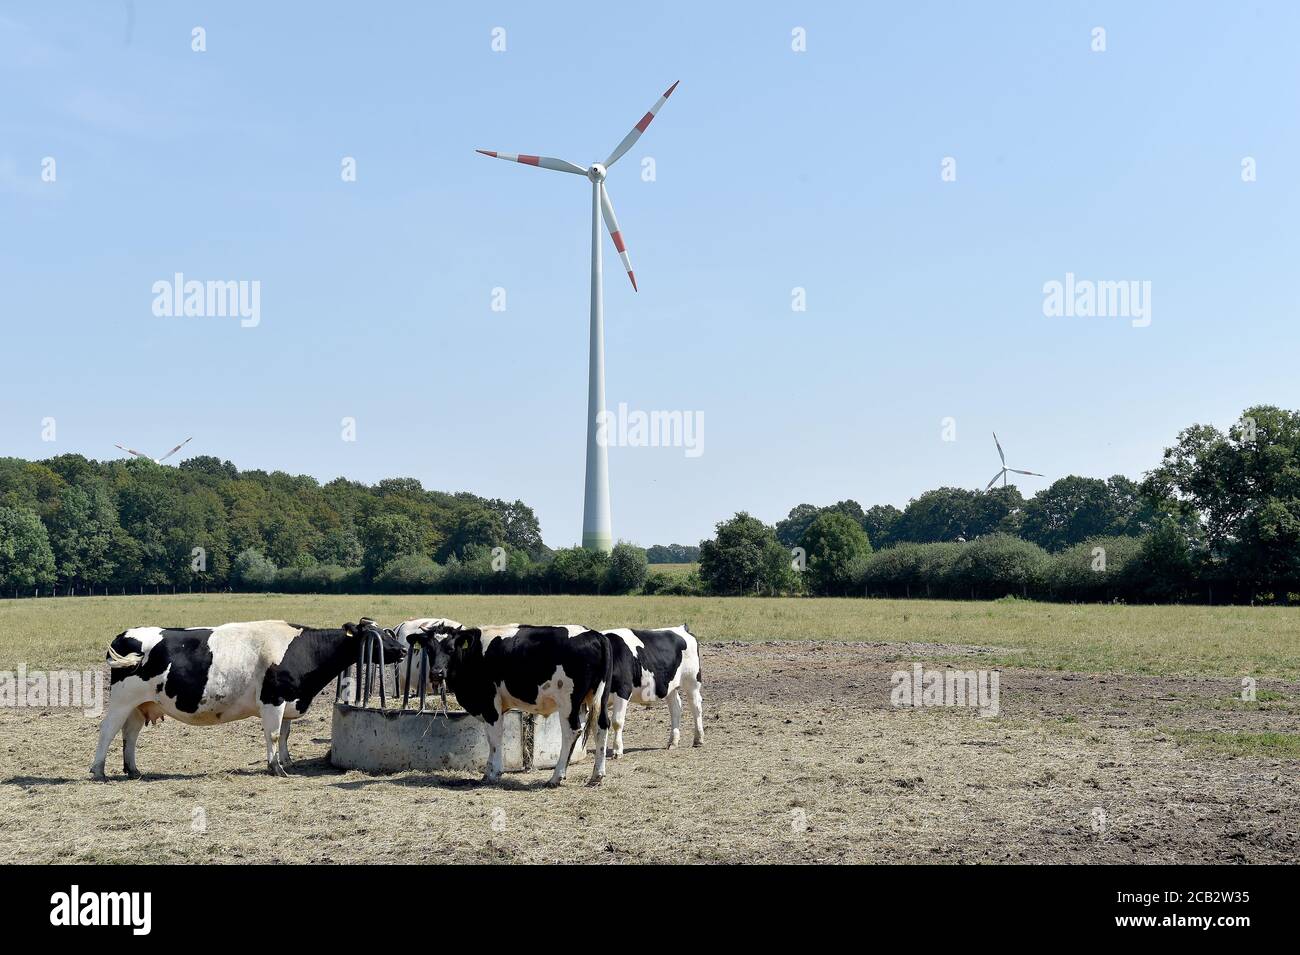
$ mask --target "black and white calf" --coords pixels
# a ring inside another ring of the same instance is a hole
[[[623,755],[623,731],[628,705],[632,702],[647,705],[667,699],[671,725],[668,748],[675,748],[679,744],[683,692],[689,699],[694,719],[694,746],[703,746],[703,727],[700,660],[697,640],[684,623],[679,627],[649,630],[622,628],[604,631],[611,645],[610,727],[613,732],[612,757],[617,758]]]
[[[111,684],[109,704],[101,724],[99,742],[91,772],[96,779],[105,780],[105,762],[110,744],[120,730],[124,743],[124,769],[128,776],[137,777],[136,746],[141,728],[166,714],[191,725],[210,726],[260,715],[264,729],[268,773],[287,776],[289,722],[305,713],[314,696],[359,657],[362,634],[373,632],[382,638],[386,660],[401,660],[405,648],[372,620],[365,617],[357,624],[348,623],[337,629],[317,629],[276,621],[232,623],[210,628],[132,628],[115,637],[107,653]]]
[[[584,722],[599,727],[598,751],[588,785],[600,785],[605,775],[606,710],[610,677],[611,655],[605,635],[581,626],[535,626],[514,624],[494,627],[468,628],[437,625],[425,633],[431,656],[430,674],[436,685],[444,680],[462,708],[486,723],[490,752],[484,781],[496,782],[503,771],[502,743],[505,713],[515,709],[544,716],[559,713],[562,734],[561,751],[548,786],[559,786],[566,776],[568,763]]]

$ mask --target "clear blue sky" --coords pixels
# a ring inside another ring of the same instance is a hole
[[[3,323],[0,453],[36,458],[69,451],[111,458],[116,441],[159,453],[192,433],[190,450],[258,468],[364,480],[413,475],[430,487],[525,500],[537,509],[548,544],[571,545],[581,535],[590,195],[581,178],[484,159],[474,148],[553,155],[584,163],[603,158],[674,79],[682,85],[608,181],[642,290],[634,294],[605,244],[608,404],[704,413],[704,455],[688,459],[680,449],[611,449],[614,535],[640,543],[695,542],[740,508],[773,522],[798,502],[896,503],[939,485],[982,486],[998,467],[989,431],[997,429],[1013,464],[1048,474],[1141,475],[1182,427],[1196,421],[1227,425],[1252,402],[1300,407],[1297,234],[1300,223],[1300,13],[1293,3],[1198,4],[1122,3],[746,4],[729,14],[705,4],[557,5],[174,3],[0,3],[0,317]],[[1042,285],[1069,271],[1082,278],[1152,282],[1152,325],[1136,329],[1124,318],[1044,318]],[[261,281],[261,323],[153,316],[151,284],[178,271],[191,278]],[[358,182],[340,181],[341,157],[356,157]],[[357,418],[358,441],[340,440],[341,417]],[[792,287],[807,288],[807,312],[791,312]],[[207,53],[191,51],[191,27],[206,28]],[[791,51],[791,29],[806,27],[808,52]],[[1244,156],[1257,159],[1258,182],[1240,181]],[[57,159],[57,182],[40,182],[44,156]],[[940,181],[943,157],[956,157],[957,182]],[[41,442],[43,417],[57,419],[57,442]],[[1090,51],[1094,26],[1106,28],[1107,52]],[[489,309],[495,286],[507,289],[507,312]],[[957,442],[941,441],[943,417],[957,419]],[[506,28],[507,52],[490,50],[494,26]],[[643,157],[657,160],[657,182],[639,178]]]

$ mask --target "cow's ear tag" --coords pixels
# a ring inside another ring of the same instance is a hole
[[[470,641],[468,637],[466,637],[461,639],[460,644],[460,650],[465,651],[469,650]]]

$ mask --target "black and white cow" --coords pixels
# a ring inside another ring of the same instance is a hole
[[[111,684],[108,708],[102,720],[98,746],[90,773],[104,781],[107,750],[120,730],[124,743],[124,769],[129,777],[139,777],[135,748],[141,728],[166,714],[190,725],[211,726],[260,715],[265,733],[267,769],[272,775],[287,776],[284,766],[289,763],[288,742],[290,721],[304,714],[315,695],[359,657],[363,633],[373,632],[382,638],[386,660],[401,660],[405,649],[391,634],[366,617],[357,624],[348,623],[337,629],[310,628],[279,621],[232,623],[210,628],[135,627],[116,636],[107,653]]]
[[[462,624],[449,618],[416,618],[405,621],[394,629],[394,637],[409,651],[411,647],[411,636],[429,633],[434,627],[443,626],[457,629],[461,628]],[[406,692],[406,667],[397,667],[396,693]],[[418,687],[420,661],[418,656],[412,661],[411,676],[411,693]]]
[[[610,727],[613,732],[612,758],[623,756],[623,731],[628,705],[632,702],[647,705],[667,699],[671,725],[668,748],[675,748],[679,744],[683,692],[689,699],[694,719],[694,746],[703,746],[702,683],[698,641],[684,624],[678,627],[651,630],[622,628],[604,631],[611,645]]]
[[[611,661],[609,641],[600,633],[581,626],[510,625],[476,628],[437,625],[424,634],[431,654],[430,673],[435,685],[445,682],[460,706],[486,724],[490,753],[484,781],[497,782],[503,770],[502,744],[505,713],[516,709],[544,716],[559,713],[563,741],[557,763],[547,785],[556,787],[564,781],[570,757],[585,722],[599,726],[598,751],[588,785],[598,785],[604,780],[608,693]]]

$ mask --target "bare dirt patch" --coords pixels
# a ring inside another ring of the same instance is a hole
[[[781,643],[708,645],[704,649],[706,747],[666,751],[666,709],[634,710],[626,734],[628,751],[599,790],[582,787],[591,764],[579,765],[561,790],[540,789],[547,773],[513,774],[499,787],[481,786],[476,776],[339,772],[328,765],[329,690],[293,729],[294,777],[283,781],[263,775],[258,721],[200,730],[171,721],[145,731],[139,748],[144,780],[95,784],[86,777],[98,723],[72,711],[0,710],[0,862],[684,861],[760,862],[1296,862],[1300,854],[1300,761],[1291,756],[1234,756],[1185,742],[1189,734],[1299,734],[1300,685],[1261,681],[1262,703],[1241,703],[1239,681],[1003,669],[1000,716],[984,719],[967,709],[895,709],[889,702],[889,674],[921,656],[928,666],[977,666],[983,648],[954,644]],[[120,769],[120,745],[108,764]]]

